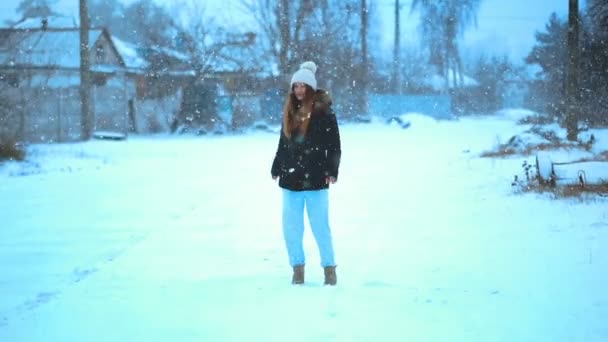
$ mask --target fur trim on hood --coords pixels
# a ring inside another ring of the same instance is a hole
[[[330,94],[329,91],[322,89],[318,89],[315,91],[314,102],[314,111],[317,112],[324,111],[322,112],[328,111],[332,104],[332,99]]]

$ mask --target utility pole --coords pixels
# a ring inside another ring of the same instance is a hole
[[[394,40],[393,63],[393,68],[392,87],[394,92],[399,93],[400,91],[400,82],[399,78],[400,66],[400,7],[399,0],[395,0],[395,23]]]
[[[80,83],[81,113],[81,126],[82,130],[81,135],[82,140],[89,140],[92,135],[94,118],[93,117],[91,102],[91,83],[90,64],[89,41],[89,20],[87,0],[79,0],[80,30]]]
[[[568,32],[567,49],[568,57],[565,83],[566,97],[566,113],[565,124],[567,131],[567,140],[576,142],[578,134],[578,120],[580,113],[580,96],[579,81],[578,77],[580,61],[579,36],[579,32],[580,24],[578,0],[569,0]]]
[[[368,109],[367,102],[367,97],[369,72],[368,51],[367,39],[368,23],[368,9],[367,5],[366,0],[361,0],[361,39],[362,61],[362,70],[360,82],[361,92],[362,92],[361,97],[362,105],[361,110],[362,114],[367,114]]]

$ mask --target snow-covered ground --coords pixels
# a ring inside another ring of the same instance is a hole
[[[410,115],[411,126],[405,129],[380,123],[341,126],[343,155],[339,182],[330,190],[331,219],[338,266],[338,287],[322,287],[322,271],[310,229],[305,236],[307,258],[306,285],[293,287],[280,227],[281,194],[269,171],[279,136],[269,133],[229,136],[185,137],[132,137],[126,141],[92,141],[86,143],[30,146],[28,162],[0,164],[0,341],[497,341],[608,341],[608,208],[606,198],[556,200],[548,194],[515,194],[510,183],[524,161],[533,162],[533,157],[479,158],[481,152],[493,149],[527,127],[514,125],[516,111],[506,111],[499,115],[438,122],[418,115]],[[596,149],[608,149],[608,135],[598,131]],[[590,153],[568,151],[561,154],[586,154]]]

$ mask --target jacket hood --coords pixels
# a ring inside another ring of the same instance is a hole
[[[332,103],[332,99],[330,94],[328,90],[322,89],[317,89],[315,92],[314,100],[315,104],[315,111],[325,111],[329,109],[331,107]]]

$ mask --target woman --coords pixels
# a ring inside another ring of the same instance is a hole
[[[283,190],[283,211],[282,216],[284,236],[290,263],[293,268],[292,284],[303,284],[305,260],[303,245],[304,221],[304,208],[306,208],[310,225],[318,247],[325,278],[324,285],[337,285],[336,267],[328,212],[328,187],[337,181],[341,152],[340,136],[336,117],[331,107],[332,102],[328,92],[317,88],[315,73],[317,68],[314,62],[309,61],[302,64],[299,70],[295,72],[291,80],[291,90],[287,97],[283,112],[283,122],[278,146],[271,170],[273,180],[279,179],[279,185]]]

